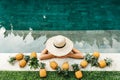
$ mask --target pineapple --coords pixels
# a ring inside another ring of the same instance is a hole
[[[37,53],[35,52],[33,52],[30,54],[30,58],[37,58]]]
[[[18,53],[15,57],[16,60],[22,60],[24,56],[22,53]]]
[[[112,60],[110,58],[105,58],[107,59],[101,60],[98,62],[100,68],[105,68],[103,67],[110,66],[112,62]]]
[[[64,76],[68,76],[69,72],[68,69],[69,71],[69,66],[68,62],[64,62],[62,65],[63,73]]]
[[[19,64],[20,67],[25,67],[27,63],[26,60],[25,61],[24,59],[20,61]]]
[[[99,58],[100,54],[99,52],[95,51],[92,55],[93,57],[98,58]]]
[[[19,62],[19,66],[22,68],[26,66],[27,62],[28,62],[30,57],[29,56],[25,56],[25,58]]]
[[[98,59],[100,55],[100,53],[96,51],[92,54],[91,61],[91,66],[96,66],[97,68],[98,64]]]
[[[56,68],[57,70],[58,65],[55,61],[51,61],[50,63],[50,67],[55,70]]]
[[[40,69],[39,74],[41,78],[43,78],[47,76],[47,73],[45,67],[45,63],[40,63]]]
[[[55,61],[51,61],[50,63],[50,67],[55,70],[57,70],[58,73],[61,73],[61,69]]]
[[[75,76],[77,79],[81,79],[83,76],[83,75],[78,66],[78,64],[74,64],[72,65],[74,72],[75,70]]]
[[[64,62],[62,65],[62,69],[64,70],[68,70],[69,69],[69,65],[68,62]]]
[[[18,61],[23,59],[24,55],[22,53],[18,53],[16,56],[12,57],[11,56],[9,60],[8,61],[8,62],[13,65],[17,59]]]
[[[85,59],[81,61],[80,66],[83,68],[87,67],[88,64],[91,60],[91,55],[90,54],[86,54],[85,57]]]
[[[86,60],[82,60],[80,64],[81,67],[83,68],[87,67],[88,63]]]
[[[75,75],[77,79],[81,79],[82,77],[83,76],[81,71],[79,71],[81,70],[77,71],[76,70]]]
[[[35,69],[39,68],[39,62],[38,64],[39,60],[37,58],[37,53],[36,52],[32,52],[30,55],[30,58],[29,65],[31,69],[34,68]]]

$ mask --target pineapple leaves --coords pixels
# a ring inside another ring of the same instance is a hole
[[[64,76],[66,77],[69,76],[69,71],[68,70],[64,70],[62,71],[63,75]]]
[[[78,71],[79,69],[78,64],[73,64],[72,67],[74,71]]]
[[[40,61],[36,58],[31,58],[29,62],[30,69],[34,68],[35,69],[36,69],[40,67],[39,62]]]
[[[91,62],[92,55],[91,57],[91,55],[87,53],[85,56],[85,59],[88,63]]]
[[[58,66],[56,70],[57,70],[58,74],[62,73],[61,72],[61,68]]]
[[[93,56],[93,54],[91,55],[88,53],[86,54],[84,59],[89,63],[91,63],[91,66],[95,66],[98,67],[99,66],[99,62],[98,61],[99,57],[96,57],[96,55],[99,56],[101,54],[97,53],[95,55],[95,52]],[[110,66],[112,62],[112,59],[108,58],[104,59],[108,67],[109,66]]]
[[[91,60],[91,66],[96,66],[97,68],[98,64],[98,58],[92,57]]]
[[[103,60],[107,61],[106,62],[107,66],[110,66],[113,61],[111,60],[113,59],[107,58]]]
[[[27,56],[27,54],[24,58],[26,61],[27,63],[30,59],[30,56]]]
[[[40,63],[40,68],[43,69],[45,68],[45,63],[40,62],[42,63]]]
[[[15,63],[16,58],[14,57],[9,57],[11,58],[7,61],[11,64],[14,65]]]

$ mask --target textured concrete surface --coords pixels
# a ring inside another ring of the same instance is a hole
[[[0,23],[7,29],[11,29],[11,25],[13,25],[14,29],[17,30],[28,30],[29,28],[30,27],[34,29],[35,30],[89,30],[102,30],[100,29],[109,30],[107,29],[112,30],[110,29],[119,30],[120,28],[120,0],[36,0],[0,0]]]
[[[40,52],[44,49],[46,40],[51,37],[54,36],[58,35],[62,35],[67,37],[73,41],[74,45],[74,47],[78,49],[82,52],[84,52],[89,53],[97,50],[98,51],[102,53],[119,53],[120,51],[120,31],[118,30],[92,30],[94,31],[88,30],[71,31],[44,31],[38,30],[40,31],[34,31],[34,29],[31,33],[31,31],[16,30],[12,32],[7,30],[4,34],[2,31],[2,28],[0,31],[0,52],[3,53],[13,53],[21,51],[21,52],[28,53],[33,51]],[[14,42],[14,46],[13,44]],[[3,47],[4,46],[6,47]]]
[[[85,68],[80,70],[89,71],[120,71],[120,67],[119,69],[120,64],[119,61],[120,61],[119,56],[120,58],[120,54],[116,53],[101,53],[100,59],[99,60],[103,59],[107,57],[107,58],[111,58],[113,61],[112,65],[110,67],[102,68],[103,69],[95,67],[91,67],[91,65],[89,65]],[[27,66],[24,68],[20,68],[17,61],[15,64],[16,65],[12,65],[8,63],[8,60],[10,56],[15,56],[16,53],[10,54],[12,53],[0,53],[0,71],[4,71],[2,70],[9,71],[37,71],[40,69],[35,69],[37,70],[32,69],[32,70]],[[46,70],[49,71],[55,71],[51,69],[49,65],[49,62],[55,60],[58,64],[60,67],[63,63],[64,62],[68,61],[68,62],[70,65],[76,63],[80,64],[80,63],[82,59],[74,59],[66,58],[62,59],[54,58],[55,59],[44,60],[40,60],[38,61],[46,63]],[[73,70],[72,69],[71,65],[69,70]],[[38,55],[38,59],[40,55],[40,54],[39,52]],[[29,55],[31,53],[24,53]]]

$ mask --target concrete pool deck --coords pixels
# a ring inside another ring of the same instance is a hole
[[[96,67],[91,67],[90,63],[86,68],[82,68],[81,70],[86,71],[120,71],[120,66],[119,68],[120,64],[120,53],[101,53],[101,55],[99,59],[100,60],[106,58],[111,58],[113,61],[111,66],[109,67],[102,68]],[[34,69],[31,70],[29,66],[28,65],[24,68],[20,68],[18,64],[20,62],[15,61],[17,62],[13,65],[9,64],[8,59],[9,61],[9,58],[16,55],[18,53],[0,53],[0,71],[34,71],[38,71],[39,69],[34,70]],[[43,62],[46,63],[46,70],[49,71],[55,71],[51,69],[49,65],[49,62],[55,60],[58,64],[60,67],[63,63],[64,62],[68,61],[70,65],[76,63],[80,64],[80,62],[84,59],[78,59],[64,58],[63,59],[57,58],[52,58],[54,59],[44,60],[39,60],[39,62]],[[23,54],[30,55],[30,53],[29,53],[25,53]],[[38,54],[38,59],[40,55],[40,53],[36,53]],[[69,70],[73,70],[72,69],[71,65]]]

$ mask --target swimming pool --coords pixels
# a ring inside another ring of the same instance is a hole
[[[12,24],[14,26],[14,30],[28,30],[30,26],[33,30],[120,30],[120,0],[58,0],[36,0],[38,1],[32,0],[10,0],[12,1],[6,0],[0,0],[0,24],[4,26],[7,30],[10,30],[11,28],[10,24]]]
[[[103,0],[105,1],[97,0],[46,0],[37,0],[39,1],[31,0],[10,0],[12,1],[6,0],[0,0],[0,52],[8,53],[17,52],[29,52],[33,51],[40,52],[45,46],[45,42],[49,37],[60,34],[65,36],[69,38],[74,42],[74,46],[79,49],[83,52],[92,52],[96,50],[102,52],[110,53],[115,52],[113,53],[118,53],[120,52],[119,48],[120,46],[120,1],[118,0]]]

